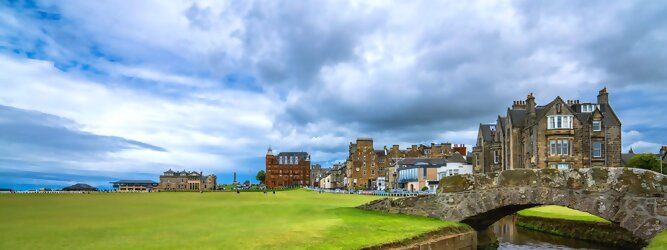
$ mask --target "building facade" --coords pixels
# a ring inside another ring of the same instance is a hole
[[[163,175],[160,175],[160,181],[158,187],[159,190],[168,191],[194,191],[211,190],[215,190],[217,185],[217,177],[214,175],[203,175],[203,172],[199,172],[193,171],[190,172],[186,171],[173,171],[170,169],[163,173]]]
[[[398,168],[398,183],[400,188],[410,191],[420,191],[425,187],[434,192],[437,187],[439,181],[438,174],[438,169],[447,165],[446,164],[447,160],[443,158],[406,158],[397,162]]]
[[[582,103],[578,100],[570,100],[566,101],[558,97],[544,106],[538,106],[532,93],[528,95],[525,101],[515,101],[507,111],[506,116],[499,116],[495,124],[481,124],[478,133],[477,144],[473,149],[473,167],[476,172],[494,172],[508,169],[523,168],[553,168],[562,169],[596,167],[621,167],[621,122],[609,103],[607,88],[598,91],[597,102]]]
[[[314,187],[318,187],[321,179],[325,177],[330,174],[331,168],[322,168],[320,164],[315,164],[311,166],[310,175],[310,181],[309,185],[313,186]]]
[[[147,180],[120,180],[115,182],[111,182],[112,186],[116,191],[123,192],[151,192],[158,187],[159,183],[153,181]]]
[[[375,150],[373,146],[373,139],[369,138],[358,138],[355,143],[350,143],[349,150],[349,155],[346,164],[346,168],[348,181],[347,186],[348,189],[377,189],[378,179],[380,177],[385,177],[387,172],[387,168],[389,164],[389,159],[386,150]]]
[[[330,171],[332,183],[332,188],[337,189],[345,189],[347,186],[346,166],[348,166],[344,163],[337,163],[335,164],[334,164]]]
[[[311,180],[311,172],[310,157],[308,153],[304,152],[282,152],[276,155],[274,155],[271,148],[269,148],[266,155],[266,167],[265,172],[266,176],[265,181],[267,188],[280,188],[302,186],[307,186],[315,184]]]

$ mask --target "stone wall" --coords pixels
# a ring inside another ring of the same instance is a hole
[[[476,229],[484,229],[499,219],[526,208],[541,205],[559,205],[586,212],[596,215],[618,224],[643,240],[648,240],[667,227],[667,177],[649,170],[621,168],[587,168],[561,171],[552,169],[519,169],[487,174],[463,175],[446,177],[441,180],[437,194],[397,199],[383,199],[364,204],[359,208],[395,213],[411,214],[467,223]]]

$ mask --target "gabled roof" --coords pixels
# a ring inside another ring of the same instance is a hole
[[[577,112],[571,108],[571,106],[566,103],[560,96],[558,96],[552,101],[546,105],[540,110],[538,111],[536,108],[536,120],[539,120],[543,118],[548,112],[556,103],[560,103],[564,105],[561,105],[568,110],[573,114],[577,114]],[[583,122],[582,120],[579,121]]]
[[[504,131],[505,130],[505,126],[507,118],[508,117],[498,116],[499,125],[498,123],[497,126],[498,126],[500,131]]]
[[[447,162],[467,163],[466,159],[458,152],[455,152],[455,153],[448,157],[447,158]]]
[[[492,141],[493,139],[493,133],[491,127],[492,129],[492,126],[494,131],[496,126],[495,124],[480,124],[480,131],[482,132],[482,136],[484,141]]]
[[[512,127],[517,127],[519,128],[524,127],[525,123],[525,119],[527,115],[527,110],[523,109],[509,109],[508,112],[508,116],[511,121],[512,125]]]

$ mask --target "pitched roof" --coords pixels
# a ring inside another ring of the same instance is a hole
[[[446,164],[447,160],[442,158],[406,158],[398,161],[396,165],[416,165],[420,163],[434,166],[437,165],[442,165]]]
[[[496,126],[495,124],[480,124],[480,129],[482,132],[482,136],[484,141],[492,141],[493,139],[493,135],[491,127],[494,131]]]
[[[509,110],[508,111],[508,115],[511,120],[512,123],[512,127],[516,127],[521,128],[519,127],[524,127],[525,123],[525,119],[527,115],[527,110],[523,109],[511,109]]]
[[[277,155],[279,156],[296,156],[300,158],[305,158],[309,155],[308,154],[307,152],[282,152]]]
[[[458,152],[456,152],[447,158],[447,162],[454,162],[463,163],[467,163],[466,159]]]
[[[110,182],[113,184],[157,184],[159,183],[149,180],[120,180],[115,182]]]

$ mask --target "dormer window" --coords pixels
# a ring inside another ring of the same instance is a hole
[[[572,127],[572,116],[570,115],[554,115],[552,116],[548,116],[548,129],[571,129]]]
[[[592,122],[592,130],[595,131],[601,131],[602,129],[601,121],[597,120],[596,120]]]
[[[589,113],[594,111],[596,106],[598,106],[599,109],[599,105],[591,104],[584,104],[582,105],[581,106],[581,112],[585,112]]]

